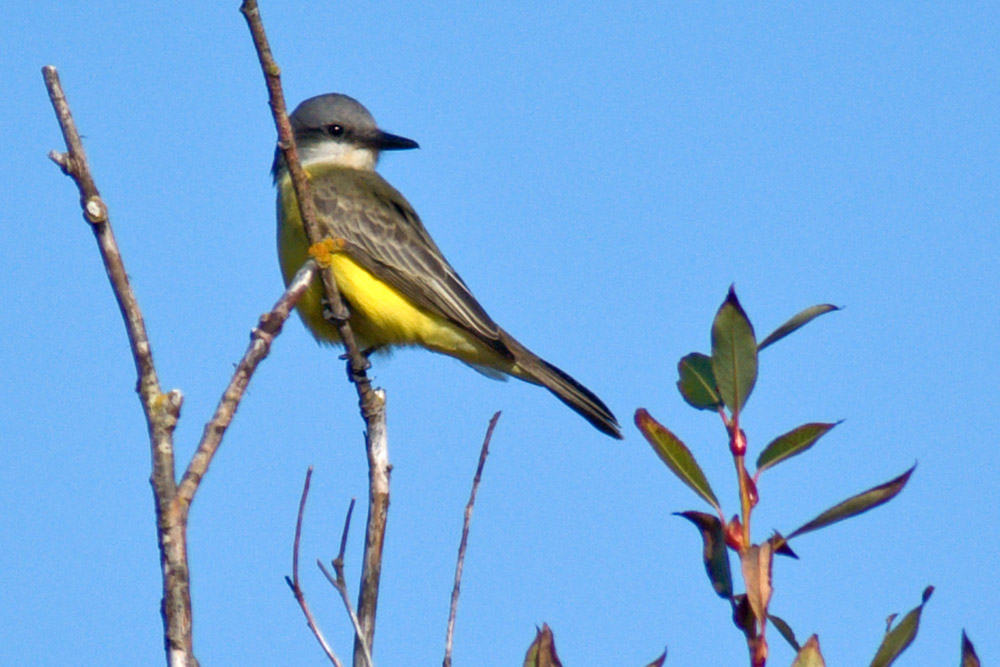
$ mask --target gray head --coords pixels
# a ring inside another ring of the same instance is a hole
[[[302,102],[291,115],[290,119],[302,166],[319,163],[336,164],[353,169],[373,170],[381,150],[396,150],[418,148],[416,141],[381,131],[369,111],[356,100],[343,94],[331,93],[310,98]],[[279,173],[285,166],[280,151],[277,151],[272,171],[277,181]]]

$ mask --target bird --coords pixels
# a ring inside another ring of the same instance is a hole
[[[621,429],[614,415],[596,395],[566,373],[528,350],[491,318],[441,252],[410,203],[375,170],[381,151],[414,149],[420,146],[413,140],[385,132],[378,127],[371,113],[354,98],[336,92],[312,97],[300,103],[289,117],[300,161],[308,177],[321,231],[335,249],[329,260],[338,288],[350,314],[349,323],[359,345],[368,353],[404,346],[417,346],[456,358],[491,377],[505,380],[508,375],[544,387],[603,433],[621,440]],[[286,286],[311,254],[285,158],[279,148],[271,169],[277,192],[278,251],[281,270]],[[314,336],[322,343],[341,343],[339,332],[327,313],[322,282],[315,278],[296,306],[303,321]]]

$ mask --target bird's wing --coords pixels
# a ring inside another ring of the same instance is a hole
[[[424,227],[417,214],[403,196],[377,173],[340,168],[334,177],[311,179],[312,190],[321,223],[331,237],[345,240],[347,253],[364,268],[396,289],[420,307],[449,320],[480,338],[491,347],[506,355],[511,353],[502,341],[499,327],[482,308],[458,274],[448,263]]]

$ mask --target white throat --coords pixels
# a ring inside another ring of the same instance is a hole
[[[359,170],[374,171],[378,158],[378,152],[374,149],[336,141],[321,141],[306,145],[300,148],[300,160],[304,168],[319,164],[336,166]]]

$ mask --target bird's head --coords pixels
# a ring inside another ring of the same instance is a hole
[[[344,94],[332,93],[310,98],[302,102],[289,116],[302,167],[318,164],[327,164],[362,170],[373,170],[378,160],[380,151],[410,149],[419,147],[416,141],[379,130],[370,112],[356,100]],[[286,167],[281,152],[277,149],[272,171],[276,181]]]

